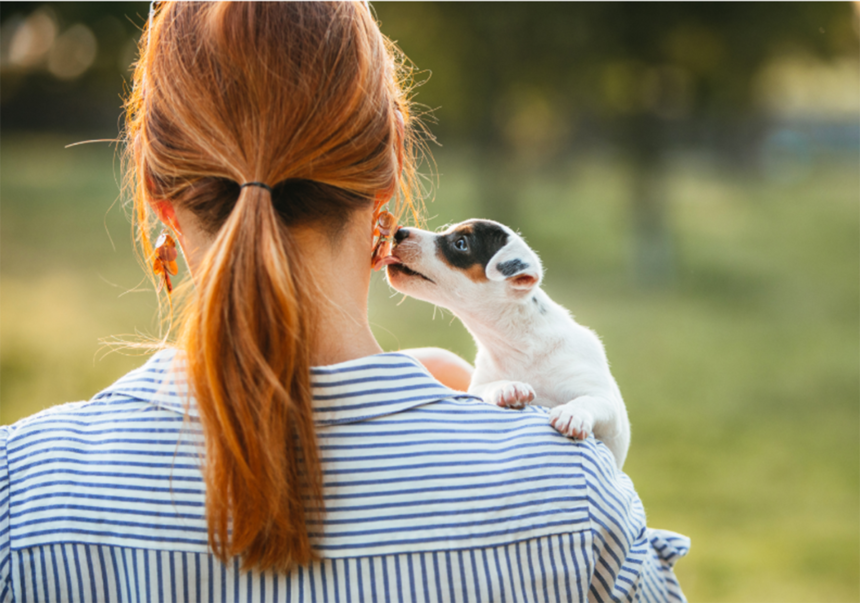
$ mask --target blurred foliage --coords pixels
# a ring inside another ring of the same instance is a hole
[[[431,108],[439,106],[440,130],[465,138],[540,152],[532,147],[561,148],[586,121],[607,122],[622,129],[630,126],[617,118],[649,114],[668,121],[705,116],[732,120],[751,107],[753,78],[766,60],[787,51],[804,50],[823,58],[857,53],[857,33],[853,25],[855,17],[851,3],[460,3],[422,3],[418,5],[393,2],[373,4],[383,29],[427,75],[433,74],[426,86],[419,89],[419,99]]]
[[[384,2],[372,5],[384,32],[398,43],[417,66],[418,100],[434,111],[440,122],[434,129],[438,134],[516,153],[544,156],[563,151],[590,131],[628,145],[642,138],[662,140],[667,128],[649,129],[643,138],[638,131],[643,115],[671,123],[707,118],[732,122],[754,107],[753,80],[765,62],[787,52],[803,52],[825,59],[858,53],[857,17],[851,3],[800,2],[796,3],[418,3]],[[36,119],[41,106],[62,107],[69,91],[107,94],[116,101],[135,55],[134,45],[150,8],[147,2],[51,3],[5,2],[0,5],[3,57],[3,109],[15,109],[5,127],[57,127],[57,120],[48,114]],[[96,60],[79,78],[64,82],[46,73],[52,43],[75,26],[89,27],[97,42]],[[20,28],[36,14],[51,22],[42,54],[13,58],[12,47],[26,37],[31,47],[39,45]],[[102,126],[115,127],[117,114],[102,116]],[[90,111],[74,105],[73,110],[85,119]],[[67,118],[61,125],[74,129],[77,121]],[[34,107],[23,101],[34,97],[41,101]]]

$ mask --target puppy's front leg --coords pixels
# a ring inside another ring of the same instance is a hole
[[[529,385],[522,382],[501,380],[474,386],[470,386],[469,393],[483,398],[485,402],[502,407],[520,409],[535,399],[535,390]]]
[[[611,401],[603,397],[584,395],[550,410],[550,422],[553,427],[562,434],[575,439],[584,440],[592,433],[608,447],[613,454],[619,469],[623,465],[629,444],[629,429],[625,430],[621,419],[615,410]]]

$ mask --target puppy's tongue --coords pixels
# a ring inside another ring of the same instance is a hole
[[[373,266],[374,270],[379,270],[384,267],[389,265],[396,264],[400,264],[401,262],[398,258],[392,255],[388,255],[377,259]]]

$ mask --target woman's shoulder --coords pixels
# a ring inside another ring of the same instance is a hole
[[[102,441],[104,437],[129,431],[136,432],[151,430],[154,425],[178,427],[183,421],[182,405],[162,404],[158,394],[161,390],[159,377],[167,360],[173,358],[173,351],[163,351],[158,353],[141,366],[131,371],[88,400],[64,403],[47,408],[10,425],[0,427],[0,441],[11,457],[33,447],[58,447],[61,442],[81,446]],[[173,391],[172,398],[179,398]]]
[[[446,457],[461,465],[498,464],[504,468],[525,467],[560,476],[583,475],[582,466],[586,465],[590,473],[607,476],[615,463],[605,461],[612,456],[603,444],[594,440],[575,442],[560,434],[550,425],[548,409],[536,405],[517,410],[506,409],[483,402],[480,398],[448,388],[438,381],[413,357],[398,353],[389,353],[364,358],[344,364],[315,370],[313,377],[315,414],[320,442],[326,450],[377,450],[383,455],[390,452],[404,458]]]
[[[140,366],[130,371],[88,400],[53,405],[3,428],[11,435],[33,429],[38,429],[44,425],[61,423],[65,421],[75,424],[100,421],[114,416],[120,418],[129,413],[136,413],[147,410],[156,397],[161,382],[176,354],[174,349],[165,349],[156,353]]]
[[[326,426],[318,431],[319,446],[326,461],[327,486],[335,489],[338,495],[327,502],[328,513],[338,521],[328,530],[322,548],[331,554],[345,549],[370,555],[437,547],[456,542],[458,547],[484,547],[578,532],[591,539],[595,518],[621,527],[629,535],[644,528],[644,519],[636,510],[642,507],[632,488],[624,492],[629,481],[615,467],[610,450],[592,438],[576,443],[552,429],[545,409],[533,407],[517,411],[495,407],[473,398],[443,397],[386,414]],[[366,536],[359,545],[348,540],[360,530]],[[350,512],[361,508],[360,527]],[[406,518],[420,517],[420,526]]]

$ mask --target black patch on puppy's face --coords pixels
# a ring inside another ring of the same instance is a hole
[[[437,253],[447,264],[465,271],[478,265],[485,270],[489,261],[508,241],[509,235],[503,228],[496,224],[490,222],[475,220],[463,224],[447,234],[436,236]]]
[[[512,276],[527,269],[529,265],[521,260],[516,258],[499,264],[498,263],[497,268],[502,275],[506,277]]]

